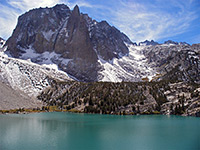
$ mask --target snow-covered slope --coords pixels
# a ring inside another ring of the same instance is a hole
[[[48,63],[52,63],[57,64],[60,69],[75,77],[80,81],[87,81],[85,82],[97,81],[98,74],[97,73],[99,70],[98,56],[101,56],[104,60],[109,61],[115,58],[119,58],[121,54],[122,56],[126,55],[129,51],[125,43],[132,43],[130,39],[116,28],[110,25],[105,21],[96,21],[91,18],[86,14],[81,13],[78,6],[75,6],[73,10],[72,10],[67,6],[63,4],[59,4],[51,8],[40,8],[31,10],[22,15],[18,19],[18,23],[11,37],[5,42],[8,47],[8,51],[11,56],[17,58],[26,59],[30,59],[34,62],[39,64]],[[48,55],[51,54],[50,58],[47,58],[43,55]],[[46,59],[49,62],[45,62]]]
[[[67,64],[73,59],[65,59],[61,57],[61,54],[58,54],[54,52],[45,52],[41,54],[35,52],[34,48],[30,47],[27,49],[26,49],[25,53],[21,54],[23,55],[18,58],[25,60],[31,59],[30,60],[33,62],[37,62],[37,64],[44,65],[46,65],[54,67],[54,69],[58,69],[57,65],[63,65],[67,66]]]
[[[110,61],[105,61],[98,55],[99,60],[98,61],[101,65],[101,70],[97,73],[99,74],[98,79],[100,81],[110,81],[114,82],[129,81],[133,82],[145,80],[146,81],[156,80],[163,79],[170,80],[191,81],[199,83],[200,79],[200,59],[199,44],[195,44],[191,46],[187,44],[180,44],[164,43],[166,44],[152,45],[148,45],[138,46],[131,44],[126,44],[129,49],[129,53],[125,56],[121,56],[121,58],[115,58]]]
[[[0,51],[3,51],[7,48],[5,47],[4,46],[6,42],[5,40],[0,37]]]
[[[121,57],[122,58],[117,59],[117,58],[112,59],[112,61],[107,61],[103,60],[99,55],[99,62],[101,65],[103,69],[99,71],[99,81],[109,81],[113,82],[130,81],[140,81],[145,78],[151,80],[153,76],[155,76],[157,72],[156,71],[156,70],[152,68],[148,65],[146,57],[143,55],[142,50],[147,46],[136,46],[132,44],[126,44],[129,49],[129,54]]]
[[[4,46],[5,42],[5,40],[3,40],[0,36],[0,48],[2,48]]]
[[[155,74],[156,74],[156,70],[148,66],[146,57],[143,55],[142,50],[148,46],[137,46],[133,44],[129,44],[125,43],[129,50],[129,53],[126,55],[121,55],[120,58],[113,58],[112,60],[108,61],[104,60],[97,52],[98,57],[98,61],[102,69],[98,72],[98,81],[108,81],[112,82],[131,81],[140,81],[145,78],[148,78],[150,81]],[[68,66],[66,65],[72,61],[72,59],[65,59],[61,57],[61,54],[57,54],[54,52],[45,52],[40,54],[35,52],[35,50],[31,47],[29,47],[20,57],[22,60],[21,61],[30,59],[31,61],[44,66],[50,66],[57,70],[57,65],[55,64],[59,64],[58,66],[63,65]],[[70,77],[74,79],[76,78],[72,77]]]
[[[78,6],[75,6],[73,10],[63,4],[59,4],[51,8],[42,8],[34,9],[20,16],[18,20],[18,23],[11,37],[6,41],[7,51],[12,57],[26,60],[30,58],[33,63],[51,65],[56,64],[60,70],[64,71],[68,74],[83,82],[102,81],[110,81],[114,82],[125,81],[130,81],[132,82],[146,80],[157,79],[162,76],[173,74],[174,78],[178,74],[188,73],[187,78],[188,82],[190,80],[189,76],[193,74],[194,78],[198,77],[198,64],[195,68],[195,63],[200,63],[197,59],[192,60],[189,56],[188,52],[195,48],[184,42],[180,42],[180,43],[168,40],[164,44],[160,44],[152,40],[148,41],[140,42],[138,47],[128,37],[113,26],[109,25],[107,21],[101,21],[99,22],[91,18],[86,14],[81,13]],[[193,56],[199,58],[199,53],[195,52]],[[177,72],[177,67],[185,69]],[[188,72],[189,68],[194,68]],[[175,55],[177,58],[173,59]],[[186,63],[186,58],[188,58]],[[168,73],[172,71],[173,73]]]
[[[6,83],[12,87],[13,89],[22,91],[30,96],[36,97],[41,91],[45,88],[49,86],[50,79],[68,80],[72,80],[65,72],[57,70],[55,65],[40,65],[33,63],[29,60],[23,60],[9,57],[2,52],[0,52],[0,80]]]

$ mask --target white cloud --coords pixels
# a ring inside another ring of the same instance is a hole
[[[16,8],[24,12],[25,11],[35,8],[42,7],[51,7],[59,3],[64,2],[61,0],[9,0],[8,3],[9,4],[15,8]]]
[[[177,7],[179,11],[177,12],[165,11],[159,8],[159,5],[157,9],[154,5],[129,2],[124,3],[122,0],[117,11],[111,11],[114,17],[111,21],[112,23],[125,33],[134,41],[138,42],[146,40],[151,40],[151,39],[155,40],[159,40],[165,38],[174,36],[183,33],[189,28],[192,21],[196,18],[195,13],[196,12],[191,11],[188,5],[189,5],[186,1],[181,3],[173,0],[169,1],[168,2],[167,7]]]
[[[84,0],[78,0],[72,3],[68,3],[68,6],[72,9],[75,5],[79,5],[77,6],[82,7],[93,8],[94,6],[88,2]]]
[[[2,36],[2,38],[6,38],[5,39],[11,35],[12,31],[15,27],[17,21],[18,13],[17,11],[16,13],[16,11],[12,9],[10,11],[10,8],[6,6],[0,4],[0,9],[1,7],[0,12],[0,36]]]

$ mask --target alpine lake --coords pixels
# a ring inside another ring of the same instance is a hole
[[[16,114],[0,115],[0,150],[200,150],[200,118],[194,117],[171,116],[157,115],[122,116],[110,115],[82,114],[59,112],[50,112],[48,113]]]

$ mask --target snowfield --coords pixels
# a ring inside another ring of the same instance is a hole
[[[99,56],[98,55],[99,60],[98,61],[104,69],[99,72],[99,81],[103,81],[120,82],[124,80],[129,81],[140,81],[144,78],[148,78],[149,80],[153,79],[151,78],[157,74],[156,70],[152,68],[148,65],[146,57],[142,54],[142,50],[147,46],[137,46],[129,44],[126,44],[129,49],[129,54],[121,57],[120,59],[115,58],[111,61],[108,61],[110,62],[104,60]]]
[[[44,88],[49,86],[49,79],[70,80],[72,80],[65,72],[61,71],[59,71],[55,65],[51,64],[41,65],[33,63],[29,60],[23,60],[9,57],[5,54],[2,52],[0,52],[0,80],[6,83],[12,87],[13,89],[22,91],[30,96],[36,97]]]

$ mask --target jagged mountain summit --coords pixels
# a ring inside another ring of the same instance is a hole
[[[154,40],[149,41],[147,40],[143,41],[145,42],[141,42],[137,45],[142,46],[154,45],[158,45],[159,43],[154,41]]]
[[[56,64],[60,70],[64,71],[70,76],[79,81],[109,81],[113,82],[132,81],[153,80],[157,81],[161,79],[174,79],[182,81],[190,81],[199,82],[199,72],[200,68],[199,51],[198,45],[191,46],[183,42],[178,43],[173,41],[167,41],[163,44],[160,44],[152,40],[142,42],[138,45],[134,43],[124,34],[114,27],[109,25],[106,21],[97,22],[91,18],[86,14],[80,13],[78,5],[71,11],[69,7],[63,4],[59,4],[51,8],[45,8],[33,9],[19,17],[17,25],[11,37],[7,41],[5,45],[7,46],[7,53],[13,57],[23,59],[30,59],[32,62],[40,64]]]
[[[174,45],[191,45],[185,42],[177,42],[170,40],[165,41],[165,42],[160,44],[157,42],[153,40],[149,41],[150,40],[146,40],[142,42],[140,42],[139,41],[138,46],[152,46],[164,44],[171,45],[169,44]]]
[[[188,43],[184,42],[177,42],[170,40],[166,41],[165,40],[164,44],[168,44],[181,45],[190,45]]]
[[[58,65],[60,69],[75,77],[80,80],[89,81],[94,81],[98,79],[98,71],[102,69],[98,61],[98,56],[107,61],[111,60],[114,58],[119,58],[127,54],[129,50],[125,43],[131,44],[132,43],[127,36],[122,33],[114,27],[111,27],[106,21],[98,22],[92,19],[85,14],[80,13],[78,6],[75,6],[73,10],[70,10],[66,5],[62,4],[63,5],[57,5],[52,8],[41,8],[32,10],[19,17],[17,26],[12,35],[8,40],[6,44],[8,46],[8,50],[11,56],[18,58],[26,59],[30,59],[34,62],[41,64],[46,63],[54,63]],[[50,58],[46,58],[50,56]]]

